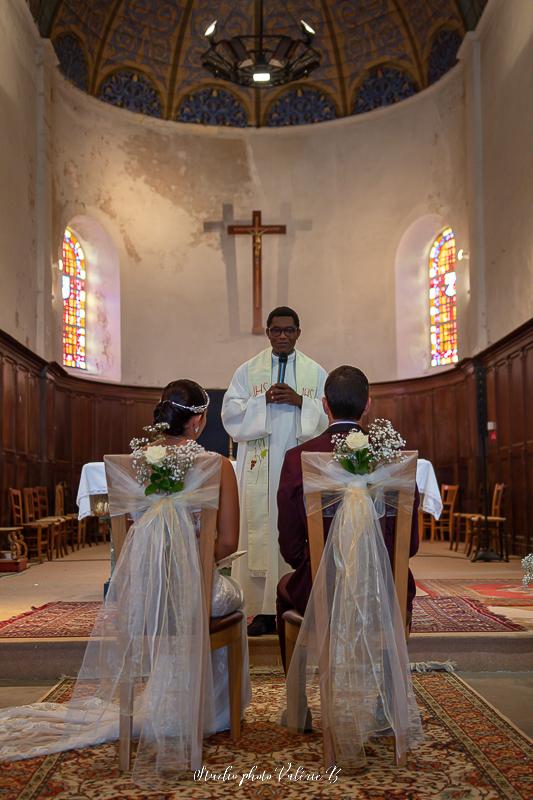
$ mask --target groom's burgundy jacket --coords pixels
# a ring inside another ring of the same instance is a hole
[[[277,496],[279,544],[281,553],[286,562],[295,570],[288,579],[282,578],[286,594],[288,594],[298,612],[303,615],[309,598],[312,583],[310,561],[307,536],[307,525],[303,494],[301,456],[302,452],[329,452],[333,450],[332,435],[354,429],[361,430],[358,425],[349,422],[333,424],[321,435],[287,451],[282,468]],[[387,550],[392,564],[394,548],[395,517],[388,516],[380,519],[381,526]],[[418,516],[419,494],[416,488],[413,511],[409,556],[414,556],[418,550],[419,543],[418,530]],[[411,616],[413,599],[416,593],[415,580],[409,570],[408,583],[408,616]],[[324,531],[326,537],[333,517],[324,516]]]

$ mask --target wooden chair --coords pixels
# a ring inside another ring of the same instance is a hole
[[[431,543],[437,539],[442,541],[448,539],[451,543],[453,539],[454,525],[454,513],[459,489],[459,485],[455,485],[441,484],[441,496],[443,507],[440,518],[436,520],[430,515],[424,512],[423,519],[422,539],[426,532],[429,532],[429,538]]]
[[[53,529],[53,524],[49,521],[37,520],[39,521],[26,521],[23,508],[23,495],[20,489],[9,488],[8,492],[12,521],[13,525],[23,529],[23,537],[31,556],[34,555],[41,564],[45,553],[48,557],[50,533]]]
[[[67,524],[64,517],[56,516],[51,516],[40,518],[37,512],[38,506],[38,496],[35,488],[25,488],[23,491],[25,522],[39,524],[49,524],[47,547],[47,554],[48,560],[52,560],[55,554],[56,559],[68,553],[67,542]]]
[[[75,544],[81,540],[81,533],[79,529],[79,521],[77,513],[65,513],[65,487],[64,483],[60,482],[55,486],[54,495],[54,504],[55,514],[60,516],[66,521],[65,530],[65,548],[69,544],[72,552],[76,549]],[[78,545],[77,549],[80,549]]]
[[[107,536],[109,525],[107,518],[102,519],[102,514],[93,512],[93,502],[91,497],[91,520],[85,520],[84,524],[80,529],[80,521],[77,513],[64,513],[65,503],[65,484],[61,482],[55,486],[55,502],[56,514],[61,510],[68,522],[69,530],[69,541],[72,550],[99,543],[109,541]],[[107,499],[107,495],[97,495],[93,499],[100,498],[100,502]]]
[[[37,516],[40,518],[45,518],[49,516],[49,510],[48,491],[45,486],[39,486],[34,488],[34,503],[36,508]]]
[[[69,519],[78,520],[78,513],[65,512],[65,487],[64,483],[60,482],[55,486],[54,503],[55,509],[54,513],[58,516],[61,516]]]
[[[199,538],[199,552],[203,580],[204,612],[209,623],[211,652],[222,647],[228,647],[228,681],[230,708],[230,732],[232,740],[237,741],[241,735],[241,708],[242,662],[241,629],[244,614],[240,610],[223,617],[211,618],[212,582],[213,576],[217,513],[216,509],[204,509],[201,514],[201,522]],[[131,764],[131,745],[133,721],[133,705],[134,685],[131,679],[125,678],[119,688],[120,715],[119,720],[119,767],[122,772],[129,772]],[[128,526],[126,515],[111,516],[111,532],[116,558],[118,559],[127,534]],[[111,462],[127,467],[131,462],[131,456],[104,456],[107,483],[111,493],[113,484],[112,476],[106,466]],[[198,753],[202,753],[203,729],[201,715],[199,730],[195,731]],[[191,764],[191,769],[199,769],[201,765],[201,756],[199,764]],[[196,676],[198,680],[202,680],[202,676]]]
[[[507,518],[501,515],[505,486],[502,482],[494,485],[491,507],[491,513],[487,518],[487,523],[490,539],[489,544],[498,543],[495,548],[502,559],[508,561],[508,547],[506,526]],[[456,531],[463,521],[465,525],[465,553],[474,558],[479,548],[479,539],[483,532],[485,524],[485,518],[483,514],[463,514],[456,515]]]
[[[83,520],[78,520],[77,531],[76,549],[80,551],[80,547],[85,547],[86,541],[87,522],[87,518],[81,519]]]
[[[393,575],[400,612],[407,639],[409,634],[407,614],[409,554],[412,522],[412,515],[406,508],[412,507],[412,503],[400,502],[397,510],[394,552]],[[312,579],[314,583],[324,549],[324,528],[322,511],[307,514],[308,536]],[[285,626],[286,667],[288,671],[302,622],[304,618],[295,610],[289,610],[282,615]],[[336,763],[333,742],[330,731],[323,729],[323,744],[326,769]],[[309,496],[307,507],[321,509],[320,493]],[[321,687],[328,682],[323,680],[323,673],[329,668],[329,664],[323,664],[318,666],[321,674]],[[320,627],[329,625],[327,619],[320,620],[317,615],[316,625]],[[406,760],[405,754],[400,760],[396,759],[397,766],[405,766]],[[305,463],[303,463],[303,472],[305,481]]]

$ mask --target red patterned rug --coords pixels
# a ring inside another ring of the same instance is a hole
[[[0,621],[0,638],[54,638],[77,637],[86,638],[90,635],[96,620],[96,616],[102,604],[96,602],[54,602],[38,607],[34,607],[29,611],[4,621]]]
[[[442,579],[417,581],[417,585],[432,597],[444,596],[449,597],[453,596],[470,597],[481,601],[488,605],[505,606],[533,606],[533,584],[528,588],[524,587],[521,580],[517,578],[504,580],[486,579],[479,579],[466,581],[462,579]]]
[[[416,597],[414,602],[413,615],[412,633],[500,633],[506,631],[523,631],[527,629],[503,616],[493,613],[482,603],[471,598],[451,597]]]
[[[412,633],[472,633],[518,631],[525,631],[524,627],[490,611],[480,602],[470,598],[450,597],[416,597],[414,604]],[[86,638],[91,634],[101,602],[54,602],[34,609],[11,619],[0,622],[0,638]]]
[[[196,780],[191,773],[183,772],[164,785],[150,779],[150,789],[141,789],[118,771],[116,743],[29,760],[2,764],[0,772],[0,797],[4,800],[43,800],[47,798],[86,800],[177,800],[185,797],[200,800],[233,800],[237,797],[258,800],[345,800],[528,800],[533,796],[533,748],[530,741],[455,675],[448,673],[414,674],[413,680],[422,716],[426,740],[408,756],[406,768],[398,768],[394,765],[391,739],[373,739],[367,748],[368,763],[365,769],[357,771],[340,770],[335,781],[329,779],[323,765],[318,696],[310,697],[315,733],[302,736],[293,735],[278,725],[279,713],[284,704],[284,678],[279,672],[256,671],[252,674],[253,700],[247,711],[240,741],[234,745],[227,732],[212,736],[204,743],[204,767],[212,774]],[[64,702],[70,694],[73,679],[66,679],[51,691],[46,701]]]

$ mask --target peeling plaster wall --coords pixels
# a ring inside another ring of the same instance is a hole
[[[487,321],[489,343],[495,342],[533,316],[533,98],[531,86],[533,71],[533,2],[529,0],[493,0],[492,12],[482,35],[482,90],[484,134],[483,157],[485,208]]]
[[[3,0],[0,16],[0,276],[0,327],[33,350],[37,348],[37,298],[38,286],[37,263],[37,225],[36,184],[38,128],[37,112],[38,76],[35,48],[39,38],[34,28],[28,9],[14,0]]]
[[[464,168],[462,80],[460,66],[432,89],[396,106],[359,117],[316,126],[279,130],[237,130],[178,125],[136,115],[104,105],[78,91],[57,76],[54,131],[55,151],[54,240],[60,242],[63,224],[80,212],[100,221],[117,244],[121,265],[122,334],[122,379],[124,383],[158,385],[184,374],[211,386],[226,386],[236,365],[265,347],[266,340],[251,335],[251,241],[247,236],[229,237],[223,233],[228,223],[250,221],[252,208],[261,208],[265,223],[287,223],[288,235],[263,238],[263,311],[281,303],[295,306],[302,318],[301,348],[328,368],[347,362],[359,364],[374,381],[396,378],[395,256],[402,234],[422,214],[439,214],[456,227],[465,246],[465,200],[461,176]]]

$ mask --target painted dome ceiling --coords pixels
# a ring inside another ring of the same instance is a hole
[[[281,126],[314,123],[362,113],[403,100],[435,82],[456,63],[456,53],[466,31],[475,27],[487,0],[265,0],[265,31],[299,37],[298,19],[305,18],[317,30],[313,45],[321,54],[321,65],[305,80],[270,89],[247,89],[214,78],[201,66],[201,55],[208,47],[203,34],[210,22],[217,18],[220,31],[229,37],[254,32],[254,0],[33,0],[29,1],[42,35],[51,39],[64,75],[79,88],[105,102],[154,117],[192,123],[235,126]]]

